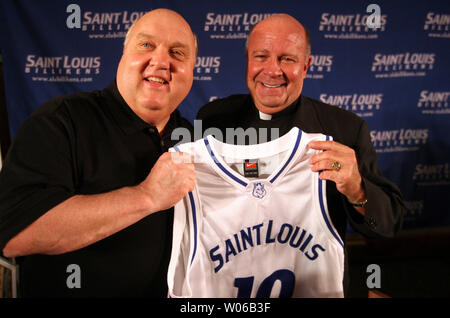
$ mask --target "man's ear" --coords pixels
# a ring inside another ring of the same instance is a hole
[[[305,70],[304,68],[305,72],[306,72],[309,67],[311,63],[312,59],[311,55],[309,55],[307,60],[305,64]]]
[[[312,59],[311,55],[309,56],[308,56],[307,60],[304,66],[303,75],[303,79],[305,79],[307,74],[307,71],[311,63]]]

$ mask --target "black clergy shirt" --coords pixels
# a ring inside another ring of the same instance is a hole
[[[27,119],[16,135],[0,173],[0,252],[10,239],[54,206],[77,194],[99,194],[123,187],[136,185],[145,179],[159,156],[178,141],[171,139],[171,133],[175,127],[184,127],[192,131],[191,124],[176,111],[172,115],[161,136],[156,129],[139,118],[124,101],[114,82],[103,90],[64,96],[53,99],[43,105]],[[20,292],[22,297],[163,297],[167,296],[166,273],[170,256],[172,232],[173,209],[155,213],[111,236],[79,250],[59,255],[32,255],[18,258],[20,273]],[[79,265],[81,284],[80,288],[72,288],[70,275],[74,272],[71,264]]]
[[[364,218],[352,208],[344,196],[337,191],[334,182],[327,182],[327,197],[330,216],[341,237],[344,241],[347,227],[347,219],[355,230],[368,237],[391,237],[400,230],[404,208],[402,196],[397,186],[383,176],[378,167],[376,154],[371,141],[367,123],[355,114],[301,95],[299,99],[283,110],[272,115],[270,120],[261,119],[250,95],[240,94],[213,101],[201,107],[197,115],[197,119],[202,120],[202,129],[217,128],[225,135],[228,128],[241,128],[245,130],[253,127],[258,135],[261,129],[266,130],[267,134],[267,140],[262,140],[259,134],[258,139],[258,143],[273,139],[286,134],[293,127],[297,127],[303,131],[310,133],[321,133],[332,136],[334,140],[355,150],[359,168],[368,201]],[[269,136],[272,128],[278,129],[278,136]],[[237,137],[233,142],[237,143]],[[252,141],[246,139],[246,143]]]
[[[348,222],[354,230],[369,238],[380,237],[392,237],[400,230],[405,209],[401,193],[397,186],[383,176],[378,167],[376,154],[371,141],[367,123],[356,115],[352,113],[307,97],[302,95],[292,104],[283,110],[271,116],[270,120],[261,119],[250,95],[231,95],[231,96],[213,101],[200,108],[196,118],[202,120],[202,129],[217,128],[225,135],[228,128],[241,128],[245,130],[255,128],[259,139],[258,144],[267,140],[261,140],[260,129],[266,129],[268,140],[278,137],[270,135],[272,127],[278,129],[278,136],[285,135],[292,127],[297,127],[308,133],[320,133],[331,136],[335,141],[352,148],[355,152],[367,199],[366,211],[364,216],[360,215],[337,190],[334,182],[326,182],[327,200],[330,217],[342,240],[346,241],[347,226]],[[344,293],[348,291],[348,266],[346,266],[344,276]]]

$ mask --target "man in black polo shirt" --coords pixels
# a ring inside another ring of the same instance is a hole
[[[70,95],[51,100],[38,109],[21,127],[9,152],[0,175],[0,251],[7,257],[16,257],[20,267],[21,294],[25,297],[71,297],[167,296],[166,273],[170,252],[172,232],[172,206],[194,187],[195,174],[191,164],[175,163],[165,151],[176,142],[170,138],[173,129],[180,126],[190,128],[190,124],[179,115],[176,108],[187,95],[192,85],[196,53],[196,39],[187,22],[175,12],[163,8],[147,13],[133,25],[126,37],[123,54],[117,70],[117,78],[104,90]]]

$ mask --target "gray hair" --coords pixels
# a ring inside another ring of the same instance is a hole
[[[130,35],[133,28],[138,20],[139,19],[135,20],[129,28],[127,32],[124,40],[123,45],[125,47],[129,40]]]

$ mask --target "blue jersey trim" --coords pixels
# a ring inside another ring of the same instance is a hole
[[[212,150],[210,146],[209,142],[207,138],[204,138],[204,142],[208,151],[209,154],[212,158],[215,163],[224,173],[235,181],[244,186],[245,188],[247,185],[247,183],[242,180],[238,178],[229,171],[220,163],[215,155]]]
[[[320,178],[318,184],[319,190],[319,201],[322,214],[323,217],[328,228],[331,233],[342,247],[344,248],[344,245],[338,234],[335,232],[333,228],[325,210],[323,199],[323,193],[322,186],[323,184],[321,179]]]
[[[290,162],[294,156],[297,150],[301,140],[302,132],[303,131],[299,130],[294,148],[288,159],[281,169],[278,172],[270,181],[270,183],[273,183],[279,176],[287,166]]]
[[[193,223],[194,235],[194,246],[192,258],[190,263],[191,265],[193,261],[196,253],[197,247],[197,229],[196,210],[195,203],[192,192],[189,192],[188,194],[189,196],[191,207]]]

